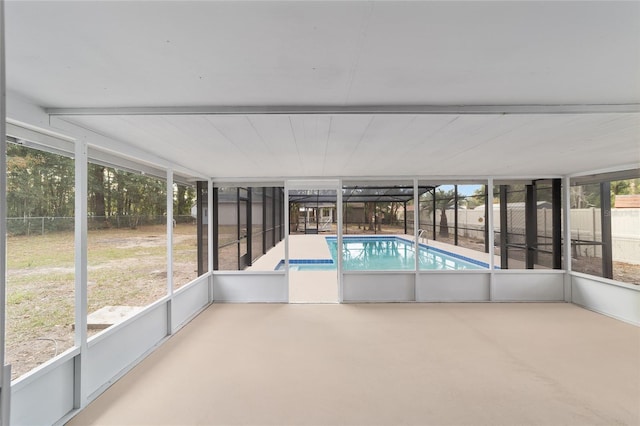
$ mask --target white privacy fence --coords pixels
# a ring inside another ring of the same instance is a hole
[[[636,208],[614,209],[611,212],[612,240],[612,250],[613,260],[636,264],[640,264],[640,209]],[[571,234],[573,240],[588,241],[602,241],[601,226],[601,212],[599,208],[588,208],[584,209],[572,209],[570,214]],[[483,239],[485,222],[484,209],[459,209],[458,214],[459,235],[472,238]],[[509,208],[507,212],[509,233],[524,233],[525,227],[524,209]],[[552,221],[552,212],[550,208],[540,208],[538,212],[538,235],[551,237]],[[573,253],[577,256],[601,257],[601,246],[584,244],[575,246]],[[423,211],[421,215],[421,228],[425,225],[432,225],[433,216]],[[451,232],[454,224],[454,209],[448,209],[446,213],[449,228]],[[499,208],[495,205],[494,214],[495,232],[500,232]],[[440,223],[440,210],[436,215],[436,228]]]
[[[613,260],[636,264],[640,264],[640,209],[636,208],[614,209],[611,212],[612,250]],[[571,230],[572,238],[583,240],[600,241],[602,240],[600,216],[601,212],[599,208],[590,208],[586,209],[572,209],[570,218],[571,222]],[[595,254],[599,256],[599,250]],[[588,255],[590,253],[580,253]]]

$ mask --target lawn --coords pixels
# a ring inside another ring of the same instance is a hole
[[[12,380],[67,349],[73,346],[74,300],[74,233],[61,232],[34,236],[12,236],[8,238],[7,275],[7,362],[12,364]],[[167,292],[166,265],[166,226],[146,226],[135,229],[109,229],[88,231],[88,313],[109,305],[145,306],[164,296]],[[174,229],[173,253],[174,257],[174,287],[180,287],[197,277],[197,255],[196,228],[194,224],[178,224]]]

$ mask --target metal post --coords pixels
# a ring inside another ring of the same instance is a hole
[[[237,270],[241,270],[241,253],[240,246],[241,246],[240,242],[241,238],[240,219],[240,189],[239,186],[236,190],[236,237],[237,243],[236,241],[237,253]]]
[[[342,180],[338,180],[338,187],[336,190],[336,208],[338,217],[337,218],[337,244],[336,248],[338,283],[338,302],[341,303],[344,301],[343,292],[343,276],[342,272],[343,242],[343,218],[342,211],[343,213]]]
[[[493,214],[493,188],[491,188],[491,198],[489,195],[489,185],[485,185],[485,214],[484,233],[485,253],[489,253],[490,251],[489,236],[493,234],[493,229],[490,229],[489,224],[489,210],[491,207],[491,214]]]
[[[271,247],[274,247],[276,244],[276,221],[278,220],[276,217],[277,205],[276,207],[277,199],[276,195],[277,193],[277,188],[273,186],[272,191],[272,230],[273,228],[272,236],[272,240]],[[287,223],[287,231],[288,233],[288,228],[289,226]]]
[[[436,199],[436,189],[434,186],[433,191],[433,197],[432,201],[433,207],[433,238],[434,242],[437,238],[436,237],[436,220],[437,214],[436,210],[437,206]]]
[[[564,181],[564,226],[564,265],[566,272],[565,276],[564,295],[564,300],[568,302],[572,302],[572,287],[571,280],[572,260],[571,255],[572,245],[571,222],[570,218],[571,214],[571,197],[570,178],[565,176]]]
[[[166,223],[167,229],[167,284],[167,294],[172,297],[173,293],[173,225],[174,221],[173,214],[173,169],[167,169],[166,180],[166,192],[167,190],[166,199],[167,219]]]
[[[458,246],[458,185],[454,185],[454,245]]]
[[[500,247],[501,269],[508,269],[508,231],[507,224],[508,226],[507,204],[508,200],[507,195],[507,185],[500,185]]]
[[[204,189],[207,182],[201,181],[196,181],[196,219],[197,241],[197,260],[198,258],[197,266],[198,276],[202,275],[205,271],[205,265],[206,259],[204,255],[204,216],[203,218],[205,204],[203,194],[204,196]]]
[[[526,269],[533,269],[536,259],[536,241],[537,215],[535,189],[535,184],[525,185],[525,236],[526,258]]]
[[[169,298],[167,305],[167,335],[172,335],[174,330],[173,317],[173,295],[174,291],[173,272],[173,226],[174,222],[173,213],[173,169],[167,169],[166,174],[166,225],[167,245],[166,249],[167,279],[167,294]]]
[[[601,228],[602,250],[602,277],[612,279],[613,277],[612,253],[611,216],[611,200],[610,181],[600,182],[601,210]]]
[[[208,244],[207,253],[207,270],[212,273],[213,270],[213,252],[214,254],[213,235],[214,230],[213,221],[213,180],[209,179],[209,182],[207,182],[207,246]],[[214,247],[218,247],[217,245]]]
[[[490,285],[489,286],[489,301],[493,300],[495,276],[495,258],[494,260],[495,252],[495,236],[493,231],[494,227],[494,213],[493,206],[489,212],[488,210],[485,222],[485,227],[491,230],[486,241],[488,240],[489,252]],[[493,196],[494,190],[494,185],[493,178],[489,178],[486,186],[485,187],[485,193],[490,192]]]
[[[208,300],[210,304],[214,301],[214,279],[213,275],[214,265],[214,241],[213,234],[214,230],[213,217],[213,180],[208,178],[207,187],[207,242],[208,246],[207,251],[207,262],[208,272],[210,272],[208,290]]]
[[[561,207],[562,199],[562,186],[561,179],[552,179],[552,237],[553,269],[562,269],[562,211]]]
[[[7,244],[6,239],[7,231],[6,222],[7,212],[6,203],[7,189],[6,126],[6,115],[5,36],[4,13],[4,1],[0,1],[0,425],[9,425],[10,419],[10,404],[11,390],[10,383],[11,377],[10,366],[5,366],[6,338],[6,308]]]
[[[415,258],[416,280],[416,291],[415,295],[418,300],[417,287],[418,280],[419,262],[419,257],[420,251],[419,238],[419,186],[418,179],[414,178],[413,187],[414,211],[413,216],[414,214],[414,224],[413,228],[414,232],[415,249],[414,251],[416,254]]]
[[[404,234],[407,234],[408,227],[407,226],[407,204],[406,200],[403,204],[404,210]],[[414,229],[415,227],[415,222],[414,224]]]
[[[266,254],[267,250],[267,246],[266,237],[268,227],[267,226],[267,213],[266,215],[267,207],[267,196],[266,194],[267,188],[263,188],[262,195],[262,254]]]
[[[250,187],[247,187],[247,207],[246,211],[247,221],[247,266],[252,266],[252,230],[253,232],[252,225],[253,227],[252,220],[252,192]]]
[[[75,148],[75,229],[74,233],[75,243],[75,329],[74,336],[75,346],[81,349],[75,360],[74,391],[74,408],[79,409],[84,407],[87,403],[88,394],[87,389],[87,330],[88,296],[87,288],[88,276],[88,247],[87,234],[88,230],[87,215],[88,205],[87,201],[88,193],[88,164],[87,143],[83,141],[76,141]]]
[[[288,183],[289,182],[285,181],[284,186],[284,199],[282,200],[283,208],[286,206],[287,207],[284,212],[284,222],[283,226],[285,226],[284,245],[284,249],[285,253],[284,258],[285,281],[287,284],[287,303],[290,297],[289,266],[289,240],[290,232],[289,201],[289,190]],[[275,201],[275,191],[274,194],[274,205],[276,204]]]
[[[213,215],[213,219],[211,225],[213,238],[212,236],[213,251],[212,249],[213,265],[213,270],[219,270],[219,232],[218,197],[218,188],[213,188],[212,193],[212,200],[213,204],[210,208],[210,210]]]

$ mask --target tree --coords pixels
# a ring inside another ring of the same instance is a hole
[[[449,237],[448,222],[446,212],[453,204],[455,197],[455,189],[445,191],[438,189],[436,193],[436,207],[440,212],[440,223],[439,236],[445,237]]]
[[[89,177],[88,182],[88,194],[89,204],[91,205],[91,209],[96,218],[106,226],[108,226],[108,221],[106,212],[105,197],[105,167],[93,163],[88,165],[88,173]]]
[[[428,192],[423,195],[420,203],[421,209],[433,214],[434,196],[435,191],[435,205],[436,211],[440,211],[440,219],[438,235],[445,238],[449,236],[448,221],[446,214],[447,209],[453,207],[455,196],[455,189],[446,190],[438,189],[433,192]]]
[[[174,187],[175,188],[174,195],[174,216],[183,216],[191,214],[191,209],[194,204],[195,200],[195,189],[192,187],[180,184],[175,184]]]
[[[289,203],[290,227],[290,233],[291,231],[298,232],[299,230],[299,212],[300,206],[297,202],[295,202]]]
[[[369,230],[375,230],[375,224],[374,219],[376,204],[375,202],[365,202],[364,205],[364,213],[366,224],[367,222],[366,229]]]
[[[16,217],[73,216],[74,208],[74,176],[73,159],[14,144],[7,144],[7,217]]]

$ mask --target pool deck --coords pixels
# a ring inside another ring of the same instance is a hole
[[[289,271],[289,302],[294,303],[338,303],[338,284],[336,271]],[[289,235],[290,259],[332,259],[325,237],[335,237],[335,234],[321,234],[319,235]],[[273,271],[278,264],[285,256],[285,242],[281,241],[253,264],[248,270],[255,271]],[[489,254],[432,240],[421,239],[421,243],[436,248],[487,263],[489,263]],[[399,234],[397,235],[379,235],[386,237],[399,237],[413,242],[413,236]],[[496,264],[500,265],[500,259],[496,255],[495,260]],[[349,237],[356,236],[350,234]]]
[[[294,303],[338,303],[337,271],[289,271],[289,302]],[[332,259],[325,237],[326,235],[290,235],[289,239],[290,249],[290,258],[295,259]],[[278,264],[285,256],[285,242],[281,241],[253,264],[248,270],[257,271],[273,271]]]
[[[326,243],[326,237],[336,237],[333,234],[319,235],[290,235],[289,239],[290,249],[290,259],[332,259],[328,246]],[[420,243],[449,252],[487,263],[489,263],[489,254],[462,247],[427,239],[421,239]],[[253,264],[248,270],[259,271],[273,271],[277,265],[284,257],[284,242],[283,240]],[[397,237],[412,241],[414,236],[399,234],[397,235],[379,235],[385,237]],[[496,265],[500,264],[500,257],[495,255],[494,260]],[[356,236],[351,234],[346,237],[351,237]],[[364,237],[372,237],[368,235]]]

